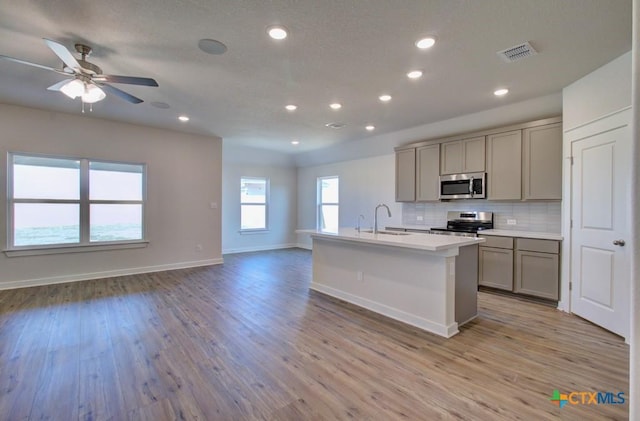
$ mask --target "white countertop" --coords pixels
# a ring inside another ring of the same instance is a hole
[[[329,233],[316,230],[297,230],[296,233],[303,234],[309,234],[313,237],[325,238],[382,245],[423,250],[430,251],[441,251],[466,246],[479,244],[487,241],[481,238],[450,236],[421,233],[403,233],[406,235],[394,235],[384,234],[384,230],[376,234],[366,232],[363,230],[359,233],[353,228],[340,228],[338,233]]]
[[[493,229],[489,230],[485,230],[478,233],[482,235],[498,236],[515,237],[537,239],[542,239],[551,240],[562,241],[563,239],[562,235],[557,233],[542,232],[524,231],[508,230]]]

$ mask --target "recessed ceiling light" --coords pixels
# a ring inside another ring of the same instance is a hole
[[[285,106],[286,110],[291,111],[295,111],[297,108],[297,106],[292,104],[290,104]]]
[[[390,95],[386,94],[379,96],[379,100],[383,102],[387,102],[391,100],[393,98]]]
[[[407,77],[411,79],[416,79],[420,78],[423,74],[423,72],[419,70],[415,70],[413,71],[409,71],[411,72],[407,73]]]
[[[368,131],[372,131],[375,130],[375,126],[371,125],[368,125],[364,128]]]
[[[337,110],[341,108],[343,106],[339,103],[332,103],[331,105],[330,103],[330,108],[334,109],[332,110]]]
[[[267,29],[268,35],[273,39],[278,40],[282,40],[286,38],[288,34],[287,33],[286,29],[282,26],[272,26],[268,28]]]
[[[500,89],[499,89],[495,91],[494,90],[494,95],[497,96],[502,96],[506,95],[509,91],[508,89],[504,88]]]
[[[294,145],[298,145],[300,142],[296,140],[294,140],[290,142],[292,143],[290,144]]]
[[[209,54],[218,55],[224,54],[227,50],[226,45],[219,41],[211,39],[201,39],[198,43],[198,47],[203,51]]]
[[[187,122],[191,119],[189,117],[185,115],[182,115],[177,118],[182,122]]]
[[[426,49],[430,48],[434,45],[436,41],[435,37],[426,37],[417,41],[416,41],[415,45],[420,49]]]

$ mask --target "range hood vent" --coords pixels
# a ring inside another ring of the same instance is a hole
[[[537,51],[533,48],[529,42],[526,42],[515,46],[496,53],[504,62],[511,63],[533,55],[537,55]]]

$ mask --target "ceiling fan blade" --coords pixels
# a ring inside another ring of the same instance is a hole
[[[67,80],[63,80],[48,87],[47,90],[54,91],[60,91],[62,87],[69,83],[69,82],[74,79],[65,79]]]
[[[74,71],[74,72],[79,73],[82,68],[78,62],[75,58],[67,48],[61,44],[54,41],[47,39],[43,39],[47,45],[66,65],[68,67]]]
[[[105,91],[109,93],[119,97],[124,100],[134,104],[138,104],[143,102],[143,100],[132,95],[119,89],[107,84],[96,83],[96,85],[103,89]]]
[[[65,73],[60,70],[47,66],[34,63],[7,56],[1,55],[0,54],[0,59],[2,59],[14,62],[31,66],[43,69],[48,70],[54,71],[58,73]]]
[[[94,80],[102,82],[116,83],[138,85],[155,87],[159,86],[157,82],[153,79],[149,78],[137,77],[126,76],[110,75],[98,75],[92,78]]]

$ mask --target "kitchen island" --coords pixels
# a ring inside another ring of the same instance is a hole
[[[341,228],[338,233],[330,233],[313,230],[300,230],[296,232],[310,234],[313,242],[313,278],[310,288],[444,337],[450,337],[458,333],[458,327],[477,316],[477,291],[478,245],[486,240],[481,238],[412,233],[384,232],[359,232],[352,228]]]

